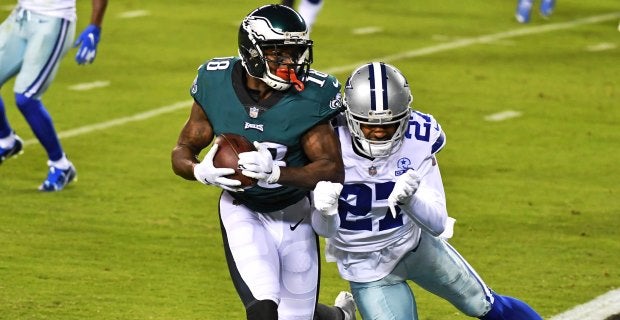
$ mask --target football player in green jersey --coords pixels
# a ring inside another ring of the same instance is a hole
[[[238,33],[239,57],[214,58],[201,65],[190,91],[194,101],[190,115],[172,152],[172,166],[175,173],[183,178],[222,188],[219,209],[225,252],[232,280],[246,309],[247,319],[313,319],[314,314],[323,319],[355,319],[355,306],[350,294],[342,292],[336,300],[336,308],[317,304],[319,272],[318,239],[311,225],[311,206],[308,195],[319,180],[343,183],[344,171],[338,140],[329,121],[340,112],[340,85],[335,77],[310,69],[312,61],[312,45],[305,22],[295,10],[281,5],[267,5],[253,11],[243,19]],[[239,162],[244,175],[258,180],[257,185],[245,189],[240,187],[240,181],[225,177],[235,171],[228,168],[215,168],[212,161],[218,147],[215,143],[201,162],[198,154],[210,145],[214,137],[223,133],[241,134],[256,145],[257,151],[240,153]]]

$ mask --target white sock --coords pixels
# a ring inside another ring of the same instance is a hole
[[[48,160],[47,165],[48,163],[48,166],[52,167],[52,166],[62,170],[66,170],[67,169],[71,166],[71,162],[67,159],[66,155],[63,154],[63,157],[60,159],[56,161],[54,161]]]
[[[10,133],[9,136],[8,136],[4,138],[0,138],[0,148],[5,149],[9,149],[13,147],[15,143],[16,140],[15,135],[14,133]]]

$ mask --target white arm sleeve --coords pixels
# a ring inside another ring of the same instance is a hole
[[[409,203],[400,205],[401,208],[418,226],[436,237],[443,233],[445,229],[448,216],[444,191],[440,173],[436,162],[423,177],[419,187]],[[425,161],[436,161],[431,158]]]
[[[316,233],[320,236],[326,238],[331,238],[337,234],[340,221],[339,215],[335,214],[330,216],[323,215],[318,209],[313,208],[311,215],[311,220],[312,226]]]

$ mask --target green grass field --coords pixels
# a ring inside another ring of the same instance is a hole
[[[406,74],[414,91],[414,108],[434,115],[442,125],[449,141],[440,158],[450,213],[457,221],[453,243],[495,291],[524,299],[547,318],[620,286],[620,150],[620,41],[618,0],[560,1],[550,21],[535,15],[529,25],[518,25],[513,18],[515,0],[464,1],[361,1],[327,0],[313,30],[315,69],[334,73],[343,82],[354,65],[379,59],[396,65]],[[70,133],[61,142],[78,169],[79,181],[60,193],[44,194],[35,190],[46,175],[46,156],[13,103],[11,80],[1,90],[12,126],[27,143],[24,155],[0,165],[0,319],[245,319],[244,311],[230,281],[223,254],[216,204],[219,189],[177,178],[170,169],[170,152],[192,104],[189,89],[198,65],[211,57],[236,55],[237,28],[242,17],[263,2],[234,0],[225,2],[203,1],[110,1],[96,62],[89,66],[76,66],[72,50],[64,60],[55,82],[43,99],[60,133]],[[414,286],[421,320],[466,319],[450,305]],[[347,283],[339,278],[334,264],[323,263],[320,300],[330,305],[339,291],[348,289]],[[140,114],[184,101],[188,107],[99,129],[95,125]],[[91,1],[79,0],[78,32],[88,23]],[[71,85],[107,80],[111,85],[86,91],[73,91]],[[486,116],[508,110],[519,112],[521,116],[495,122],[485,120]],[[145,10],[149,14],[131,19],[121,17],[122,12]],[[376,33],[355,35],[354,28],[379,27]],[[3,19],[10,13],[5,7],[0,15]],[[84,127],[84,132],[69,131]]]

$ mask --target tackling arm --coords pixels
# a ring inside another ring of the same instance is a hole
[[[339,183],[334,183],[326,181],[319,181],[312,193],[313,207],[311,215],[311,224],[316,233],[322,237],[329,238],[336,235],[340,224],[340,220],[338,212],[338,207],[339,197],[343,187],[343,185]]]
[[[410,199],[399,205],[402,210],[420,227],[434,236],[438,236],[444,232],[448,217],[446,205],[445,196],[440,173],[434,156],[425,160],[425,162],[432,162],[425,165],[431,165],[426,173],[420,171],[421,177],[419,186],[417,190]],[[421,167],[425,166],[424,162]]]

